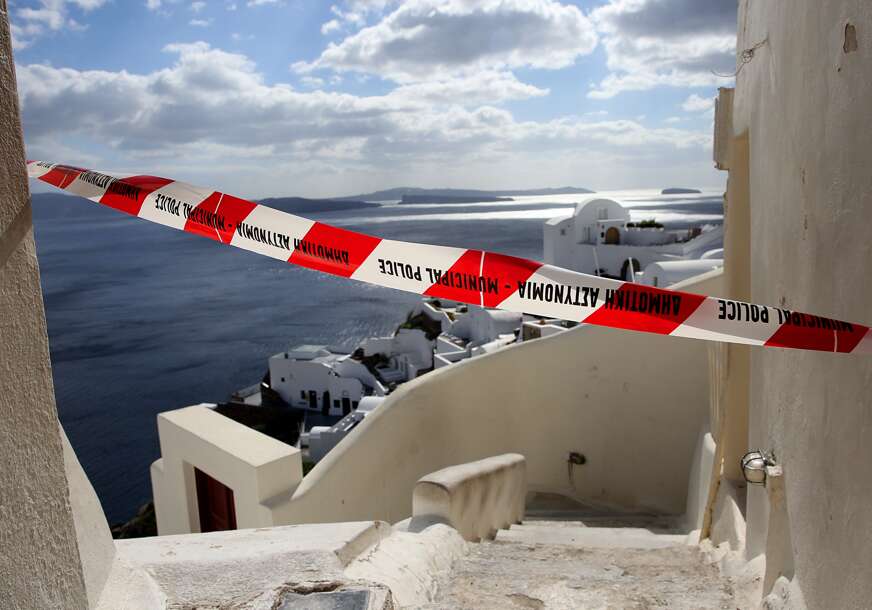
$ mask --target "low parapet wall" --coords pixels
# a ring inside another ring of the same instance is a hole
[[[209,405],[202,404],[159,414],[157,418],[162,457],[151,465],[151,476],[159,535],[178,534],[201,531],[195,470],[199,470],[232,490],[236,526],[241,529],[282,525],[288,522],[277,518],[277,507],[288,503],[294,490],[302,478],[302,464],[299,450],[216,413]]]
[[[434,518],[444,521],[456,529],[466,541],[478,541],[485,538],[492,540],[498,530],[520,522],[524,515],[526,491],[526,461],[521,454],[504,454],[469,463],[449,467],[422,477],[415,486],[413,495],[412,526],[417,518],[427,520]]]
[[[395,523],[412,515],[412,491],[419,478],[444,467],[506,453],[520,453],[526,457],[529,491],[556,493],[581,501],[627,510],[643,510],[680,515],[685,511],[689,474],[699,432],[708,419],[709,388],[707,342],[590,326],[583,326],[548,338],[523,343],[435,371],[400,387],[306,476],[288,503],[277,510],[282,523],[296,523],[380,519]],[[713,272],[679,285],[682,290],[712,295],[721,294],[721,273]],[[571,452],[585,456],[584,465],[570,462]]]

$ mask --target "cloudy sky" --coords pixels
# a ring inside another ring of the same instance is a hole
[[[25,136],[29,157],[111,170],[147,172],[194,182],[251,197],[278,195],[331,196],[402,185],[507,188],[573,185],[598,189],[723,185],[723,176],[711,164],[712,100],[718,87],[732,82],[714,75],[735,69],[736,0],[334,0],[90,0],[9,0]]]

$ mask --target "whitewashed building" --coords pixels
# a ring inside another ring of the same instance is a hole
[[[399,328],[395,335],[388,337],[373,337],[364,340],[359,347],[364,357],[383,356],[385,362],[375,365],[376,372],[383,382],[388,384],[405,382],[415,378],[421,373],[433,369],[433,361],[434,341],[428,339],[424,331],[414,328]]]
[[[345,415],[356,409],[361,399],[368,395],[385,395],[385,388],[364,364],[347,354],[336,353],[324,346],[303,345],[275,355],[269,359],[270,386],[289,406],[320,412],[326,415]]]
[[[563,332],[578,325],[577,323],[553,318],[540,318],[526,315],[518,337],[518,342],[523,342],[546,337]]]
[[[523,320],[522,314],[473,306],[469,306],[466,312],[458,315],[449,328],[438,337],[436,341],[434,360],[434,368],[439,368],[458,361],[494,351],[515,342]]]
[[[637,275],[649,264],[665,260],[699,259],[706,251],[723,247],[723,228],[719,226],[709,230],[671,231],[658,226],[639,226],[645,223],[632,223],[629,211],[616,201],[593,196],[577,204],[573,215],[552,218],[544,224],[544,258],[546,263],[594,275],[604,275],[631,281],[638,281]]]
[[[670,261],[661,261],[649,264],[645,268],[639,283],[655,287],[667,287],[689,278],[723,267],[723,258],[702,258],[701,259]]]
[[[317,463],[383,402],[384,397],[369,396],[362,399],[357,409],[344,417],[338,422],[332,426],[313,426],[309,432],[301,434],[301,444],[308,449],[308,460]]]

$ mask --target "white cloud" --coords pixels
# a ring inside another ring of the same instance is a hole
[[[108,0],[71,0],[73,4],[77,5],[85,11],[89,11],[100,7],[105,4]]]
[[[212,19],[191,19],[188,24],[195,27],[208,27],[212,24]]]
[[[343,25],[354,27],[362,27],[367,21],[370,15],[381,15],[387,8],[400,4],[403,0],[345,0],[341,7],[337,5],[331,5],[331,11],[337,18],[337,27]]]
[[[730,80],[716,76],[713,72],[730,73],[734,70],[735,56],[736,4],[734,0],[611,0],[607,4],[592,11],[591,17],[602,36],[610,73],[587,94],[592,98],[608,98],[625,91],[647,90],[659,86],[698,87],[725,83]]]
[[[491,71],[474,76],[443,79],[438,87],[431,83],[406,84],[385,95],[365,97],[326,91],[298,91],[286,83],[267,84],[252,61],[244,55],[226,52],[202,42],[168,45],[165,50],[176,57],[170,67],[143,74],[62,68],[36,64],[18,66],[23,123],[29,149],[47,149],[47,143],[72,140],[110,151],[114,167],[121,164],[158,169],[165,164],[171,177],[182,171],[204,176],[212,184],[239,177],[232,188],[251,188],[259,194],[279,193],[337,194],[333,175],[394,176],[402,182],[421,180],[450,168],[452,179],[482,185],[485,175],[494,181],[525,175],[533,166],[542,171],[527,182],[584,182],[577,172],[589,161],[598,168],[590,176],[620,175],[648,165],[700,158],[712,139],[707,132],[670,128],[651,128],[628,120],[603,120],[569,116],[547,121],[518,121],[509,110],[488,105],[489,97],[544,95],[544,91],[519,82],[511,73]],[[258,159],[270,159],[268,175]],[[287,186],[291,173],[295,179],[293,189]]]
[[[14,23],[10,23],[10,30],[12,46],[14,51],[25,49],[33,42],[28,38],[23,28]]]
[[[333,19],[323,23],[320,30],[323,35],[327,35],[341,28],[341,22],[337,19]]]
[[[521,82],[510,72],[487,71],[465,76],[401,85],[392,91],[391,96],[406,99],[467,106],[485,103],[495,103],[503,101],[524,99],[549,95],[549,89],[542,89]]]
[[[61,4],[58,8],[42,8],[38,9],[28,8],[21,8],[17,10],[17,14],[20,19],[27,23],[44,26],[52,30],[57,30],[61,29],[66,21],[66,16]]]
[[[303,85],[309,88],[314,89],[323,87],[325,81],[321,78],[309,76],[303,76],[300,80]]]
[[[79,10],[87,13],[104,5],[108,0],[40,0],[35,7],[20,7],[11,13],[12,22],[10,27],[15,50],[29,47],[40,37],[50,32],[56,32],[64,29],[81,31],[87,27],[70,16],[69,6],[73,5]]]
[[[681,108],[687,112],[700,112],[710,110],[714,107],[714,98],[703,98],[696,94],[692,94],[682,103]]]
[[[577,7],[550,0],[501,1],[493,0],[407,0],[376,24],[364,28],[336,44],[330,44],[314,62],[297,62],[292,68],[304,73],[320,68],[367,73],[401,82],[411,82],[477,72],[525,67],[556,69],[569,66],[580,56],[588,54],[595,48],[597,39],[593,26]],[[334,13],[347,17],[348,13],[334,7]]]
[[[250,7],[268,5],[273,4],[277,4],[282,0],[248,0],[247,5]]]
[[[681,122],[682,120],[680,117],[676,116],[672,116],[665,119],[664,118],[664,123],[669,124],[676,124]]]
[[[206,2],[201,0],[196,0],[198,1],[191,2],[189,9],[193,12],[198,13],[203,10],[207,6]]]

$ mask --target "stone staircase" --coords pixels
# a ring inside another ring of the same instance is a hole
[[[716,567],[705,562],[697,547],[687,545],[685,535],[675,533],[668,520],[644,515],[573,514],[565,510],[528,515],[524,523],[499,532],[494,541],[471,544],[467,555],[456,562],[450,572],[442,576],[437,595],[427,608],[478,609],[494,608],[563,609],[709,609],[736,608],[731,583],[720,575]]]

